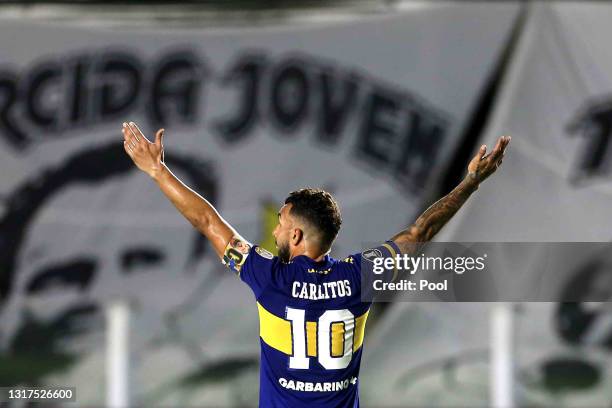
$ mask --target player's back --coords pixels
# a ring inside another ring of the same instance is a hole
[[[358,379],[365,325],[370,304],[360,302],[360,256],[351,256],[343,260],[335,260],[327,255],[320,263],[304,255],[295,257],[287,265],[260,247],[253,247],[240,272],[241,278],[250,285],[256,296],[260,322],[261,363],[260,388],[260,407],[358,407]]]

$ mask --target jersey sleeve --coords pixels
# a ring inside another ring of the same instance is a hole
[[[274,277],[280,265],[280,260],[268,251],[256,245],[251,248],[251,249],[247,258],[241,269],[240,276],[241,280],[245,282],[253,291],[257,297],[259,296]]]
[[[223,262],[226,266],[240,277],[252,290],[257,298],[263,292],[273,278],[280,266],[280,260],[270,252],[256,245],[252,245],[238,239],[233,238],[228,245],[224,255]]]
[[[381,280],[385,282],[392,282],[398,279],[399,271],[395,260],[401,253],[397,245],[392,241],[388,241],[378,246],[369,248],[361,252],[348,256],[353,259],[354,264],[358,268],[362,294],[362,300],[372,300],[375,294],[373,291],[373,284],[374,280]],[[383,261],[388,258],[393,258],[392,267],[385,267]]]

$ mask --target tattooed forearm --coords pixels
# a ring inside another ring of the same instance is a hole
[[[403,253],[412,253],[420,248],[419,243],[423,243],[431,240],[437,233],[452,217],[466,201],[473,192],[478,188],[477,184],[469,174],[459,185],[448,194],[433,204],[408,228],[395,235],[392,239],[398,246]]]
[[[486,145],[482,145],[468,165],[468,174],[462,182],[451,192],[428,208],[410,227],[394,236],[392,239],[403,253],[413,253],[419,250],[424,243],[430,241],[467,200],[480,184],[498,169],[502,162],[505,150],[511,140],[510,136],[502,136],[498,140],[492,152],[486,155]]]

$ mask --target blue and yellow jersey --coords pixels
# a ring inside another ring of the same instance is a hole
[[[354,408],[359,406],[358,390],[359,372],[366,323],[371,303],[361,302],[361,272],[362,254],[353,254],[339,261],[327,256],[319,263],[306,256],[296,256],[288,263],[284,263],[263,248],[255,246],[240,254],[236,253],[225,258],[225,262],[232,269],[238,272],[241,279],[250,286],[255,296],[259,313],[261,357],[260,380],[260,408],[289,407],[293,408],[308,407]],[[378,256],[393,256],[399,251],[393,242],[389,242],[368,251],[379,251]]]

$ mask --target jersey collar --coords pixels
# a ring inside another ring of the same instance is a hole
[[[332,263],[329,254],[326,254],[322,260],[318,262],[311,258],[305,255],[300,255],[293,258],[290,262],[291,263],[301,264],[305,264],[309,266],[319,268],[328,266]]]

